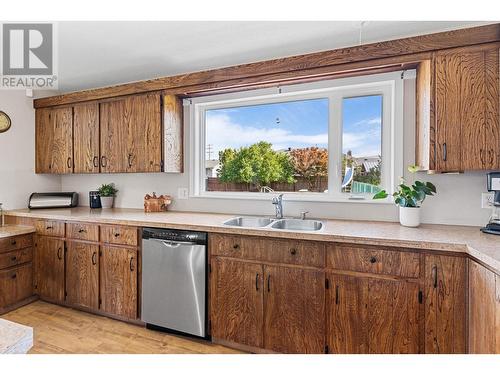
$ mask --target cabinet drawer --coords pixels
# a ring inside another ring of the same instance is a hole
[[[33,237],[31,233],[27,235],[17,236],[0,239],[0,252],[6,252],[21,249],[27,247],[31,247],[33,243]]]
[[[418,278],[420,274],[420,254],[414,252],[383,250],[378,248],[360,247],[338,244],[329,244],[327,248],[327,266],[334,269],[352,271],[408,277],[413,278]]]
[[[33,278],[32,263],[31,263],[8,270],[0,271],[0,294],[0,308],[8,306],[29,297],[33,294]]]
[[[98,225],[78,223],[67,223],[67,238],[92,241],[98,242],[99,238],[99,227]]]
[[[237,258],[256,259],[260,259],[261,247],[262,242],[260,238],[243,236],[233,235],[211,234],[209,236],[209,247],[212,255],[217,256],[224,256]]]
[[[0,254],[0,269],[8,268],[14,266],[32,261],[33,255],[33,249],[30,247],[23,249],[14,251]]]
[[[40,220],[36,220],[35,225],[36,233],[39,235],[43,235],[61,237],[65,237],[65,223],[61,221]]]
[[[325,244],[321,242],[311,241],[285,240],[273,239],[269,239],[264,242],[266,245],[261,257],[262,260],[271,262],[304,265],[319,267],[324,267],[325,263]]]
[[[136,227],[115,226],[101,226],[101,241],[105,243],[116,244],[128,245],[133,246],[137,246],[138,242],[138,232]]]
[[[320,242],[310,241],[287,240],[268,238],[252,237],[233,235],[210,234],[210,244],[211,254],[215,256],[223,256],[253,260],[292,264],[305,265],[320,267],[324,267],[325,261],[325,251],[324,244]]]

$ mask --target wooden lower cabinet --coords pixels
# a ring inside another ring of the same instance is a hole
[[[466,334],[467,320],[466,307],[467,285],[467,261],[466,257],[434,255],[425,255],[425,285],[424,289],[425,303],[425,353],[466,353]]]
[[[65,244],[64,240],[49,237],[37,236],[35,250],[35,293],[44,299],[55,302],[64,302],[65,298],[65,258],[64,254]]]
[[[325,349],[325,323],[324,319],[325,309],[325,281],[324,272],[316,270],[282,266],[264,266],[265,279],[264,294],[265,309],[264,330],[264,347],[269,350],[284,353],[323,353]]]
[[[0,270],[0,311],[4,308],[31,297],[33,293],[33,271],[31,262],[17,267],[4,270]]]
[[[97,310],[99,307],[99,245],[82,242],[72,241],[67,241],[66,264],[66,302],[72,305]]]
[[[476,262],[469,260],[469,353],[476,354],[500,354],[500,276],[492,272]]]
[[[381,353],[385,354],[410,353],[419,353],[419,335],[422,325],[419,312],[419,284],[415,281],[382,279],[332,274],[328,274],[329,287],[326,299],[327,343],[329,352],[341,354],[358,354]]]
[[[220,258],[216,258],[212,263],[211,286],[211,317],[212,337],[217,339],[254,347],[263,347],[263,323],[264,319],[263,294],[263,265]]]
[[[100,255],[100,282],[101,310],[106,313],[123,317],[130,319],[136,319],[138,308],[138,292],[137,287],[138,283],[137,260],[138,252],[136,248],[132,248],[116,246],[102,245]]]

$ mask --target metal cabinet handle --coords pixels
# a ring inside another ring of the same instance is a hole
[[[16,256],[12,256],[11,259],[11,261],[16,261],[17,259],[17,257]]]
[[[432,268],[433,286],[433,288],[437,288],[438,284],[438,276],[437,267],[435,264]]]
[[[17,278],[17,274],[15,273],[11,275],[12,280],[13,279],[16,279]]]
[[[132,167],[133,158],[133,154],[128,154],[128,166],[129,168]]]
[[[267,280],[267,291],[269,292],[271,291],[270,286],[271,275],[268,275]]]
[[[447,146],[446,142],[444,142],[442,148],[443,146],[443,161],[447,161]]]
[[[107,160],[106,156],[101,156],[101,167],[105,168],[107,165]]]
[[[67,167],[70,168],[72,167],[72,159],[73,158],[69,157],[67,159]]]
[[[96,168],[100,167],[99,166],[99,158],[98,156],[94,156],[93,159],[93,166]]]
[[[256,291],[259,291],[259,273],[256,273],[255,281],[255,285]]]
[[[131,257],[130,260],[129,267],[131,272],[134,271],[134,257]]]
[[[338,284],[335,288],[335,304],[337,304],[338,306],[339,302],[339,287]]]
[[[60,261],[62,258],[62,248],[58,248],[57,252],[57,256]]]
[[[96,256],[97,258],[97,253],[95,252],[93,252],[92,257],[92,264],[95,265],[96,265],[97,261]]]
[[[290,250],[290,254],[292,255],[296,255],[297,251],[297,249],[293,248],[291,249]]]
[[[46,230],[50,230],[53,229],[53,226],[48,226],[47,225]]]

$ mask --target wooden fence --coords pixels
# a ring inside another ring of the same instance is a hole
[[[328,181],[326,177],[317,178],[312,187],[309,186],[309,182],[305,178],[297,177],[296,182],[291,184],[287,183],[271,183],[268,187],[275,191],[286,192],[295,192],[306,189],[312,192],[323,192],[328,189]],[[259,188],[255,184],[241,183],[229,183],[220,181],[218,177],[208,177],[206,183],[207,183],[206,190],[209,191],[218,191],[241,192],[246,191],[255,192],[259,192]]]

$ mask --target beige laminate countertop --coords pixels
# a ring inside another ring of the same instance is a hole
[[[466,253],[500,273],[500,236],[485,234],[479,231],[479,227],[424,224],[417,228],[408,228],[392,222],[334,220],[321,220],[325,223],[323,231],[317,232],[304,232],[281,230],[272,230],[264,228],[244,228],[223,226],[223,221],[238,215],[190,212],[178,212],[146,213],[140,209],[106,209],[92,210],[86,207],[80,207],[71,209],[47,209],[31,210],[27,209],[8,211],[5,215],[69,221],[90,222],[104,224],[112,224],[159,227],[177,229],[197,230],[211,232],[240,234],[286,238],[367,244],[429,250]]]
[[[14,236],[26,234],[33,233],[35,232],[35,228],[31,226],[19,225],[7,225],[3,226],[0,226],[0,239]]]

